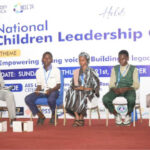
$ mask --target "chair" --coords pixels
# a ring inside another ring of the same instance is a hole
[[[8,114],[9,122],[11,122],[10,115],[5,101],[1,100],[0,101],[0,120],[2,117],[2,115],[4,111],[8,111]],[[5,86],[5,89],[8,88],[6,89],[11,91],[12,88],[11,85],[9,90],[9,86]]]
[[[140,102],[140,92],[139,91],[141,90],[137,90],[136,93],[136,102],[135,106],[133,110],[133,115],[134,113],[133,118],[133,125],[135,128],[135,113],[136,109],[139,109],[140,115],[140,120],[142,124],[142,114]],[[118,97],[114,99],[113,104],[116,105],[127,105],[127,100],[123,97]],[[109,114],[109,112],[107,108],[106,110],[106,126],[108,126]]]
[[[136,102],[133,112],[133,116],[134,114],[133,119],[133,125],[135,128],[135,117],[136,109],[139,109],[140,117],[140,121],[142,124],[142,111],[140,101],[140,93],[139,89],[136,93]]]
[[[1,100],[0,101],[0,120],[2,117],[2,115],[4,111],[8,111],[7,104],[6,106],[6,102]],[[9,116],[10,116],[9,113],[9,111],[8,114],[9,121],[11,121],[10,117]]]
[[[149,118],[148,125],[150,128],[150,94],[147,94],[146,97],[146,107],[148,108],[149,112]]]
[[[100,113],[98,105],[98,97],[94,96],[94,97],[91,102],[88,98],[87,105],[87,109],[89,112],[89,126],[91,126],[92,122],[91,124],[91,119],[92,111],[95,110],[96,110],[98,115],[98,119],[100,119]]]
[[[61,73],[61,85],[60,89],[59,96],[56,101],[55,117],[55,127],[57,124],[57,110],[59,109],[63,109],[64,116],[64,120],[63,124],[65,127],[66,123],[66,112],[65,108],[63,104],[63,98],[64,84],[64,78],[62,72]],[[46,106],[48,106],[48,101],[46,97],[42,98],[38,98],[35,103],[38,107],[40,111],[42,111],[41,107],[44,106],[48,107]],[[31,121],[33,117],[32,118],[32,113],[31,116]]]
[[[150,126],[150,107],[149,109],[149,128]]]

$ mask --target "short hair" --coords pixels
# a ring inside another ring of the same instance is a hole
[[[53,57],[52,53],[47,51],[47,52],[44,53],[42,59],[46,56],[44,55],[49,55],[52,59]]]
[[[119,55],[127,55],[125,56],[129,57],[129,54],[127,50],[121,50],[119,53]]]

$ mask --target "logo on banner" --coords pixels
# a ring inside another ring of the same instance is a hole
[[[125,114],[127,111],[127,105],[119,105],[116,107],[116,111],[121,114]]]
[[[23,13],[23,10],[20,3],[19,3],[15,5],[14,4],[14,8],[13,11],[17,13]]]
[[[6,87],[8,87],[12,86],[13,87],[11,91],[14,92],[20,92],[24,89],[23,88],[22,84],[5,84]]]
[[[0,5],[0,13],[2,13],[2,14],[7,12],[7,5]]]
[[[19,116],[23,116],[24,114],[24,107],[16,107],[16,115]]]
[[[32,113],[28,107],[25,111],[25,114],[29,116],[29,115],[33,114]]]
[[[23,116],[24,114],[24,107],[16,107],[16,116]],[[9,113],[6,111],[4,111],[4,115],[7,115]]]
[[[46,115],[47,114],[51,114],[51,110],[48,108],[42,108],[42,113]],[[57,114],[59,117],[64,115],[63,111],[59,110],[58,109]]]
[[[27,10],[30,10],[34,8],[34,5],[32,4],[23,4],[23,5],[20,3],[16,4],[15,3],[13,10],[14,12],[18,14],[18,13],[22,13]]]

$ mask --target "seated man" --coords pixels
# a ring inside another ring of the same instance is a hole
[[[7,106],[10,119],[11,119],[10,126],[12,126],[13,121],[16,120],[16,106],[14,96],[14,94],[8,90],[7,91],[4,87],[4,82],[1,71],[0,74],[0,100],[5,101]]]
[[[28,106],[32,112],[33,115],[38,115],[37,125],[41,125],[44,123],[45,117],[42,112],[39,111],[35,103],[35,101],[39,98],[43,97],[47,97],[48,99],[48,104],[52,112],[52,116],[50,120],[50,124],[54,124],[55,113],[56,103],[56,99],[57,99],[59,95],[60,83],[60,73],[59,69],[52,65],[53,57],[51,53],[49,52],[45,52],[43,55],[42,59],[43,67],[37,70],[36,75],[37,83],[37,87],[34,93],[32,93],[25,97],[25,101]],[[43,93],[40,92],[43,91]]]
[[[104,95],[103,99],[103,103],[110,113],[114,114],[116,119],[116,124],[121,125],[122,123],[125,125],[129,125],[131,122],[131,114],[135,105],[136,98],[136,94],[135,90],[136,90],[139,88],[140,84],[139,85],[138,71],[136,67],[129,64],[128,65],[129,56],[128,52],[125,50],[123,50],[119,52],[119,61],[120,65],[117,65],[112,69],[110,81],[110,86],[109,84],[110,89],[109,92]],[[125,118],[124,122],[122,122],[122,119],[120,114],[118,114],[114,108],[113,101],[116,97],[118,97],[121,96],[125,97],[128,103],[127,105],[128,107],[128,112]]]

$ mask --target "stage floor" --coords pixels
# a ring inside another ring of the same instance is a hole
[[[8,132],[4,133],[0,133],[0,150],[37,150],[50,150],[48,149],[57,150],[150,150],[150,127],[148,127],[148,120],[143,120],[142,125],[139,120],[136,124],[136,127],[130,126],[129,127],[125,126],[116,126],[114,120],[110,120],[107,128],[105,124],[105,120],[92,120],[92,126],[88,126],[88,120],[86,120],[84,127],[73,128],[72,126],[73,120],[68,119],[65,127],[62,125],[64,120],[59,119],[58,124],[56,127],[48,124],[49,119],[46,120],[43,126],[36,126],[36,119],[34,119],[34,132],[30,133],[13,133],[11,128],[8,129]],[[26,120],[25,118],[21,120]],[[7,119],[2,119],[5,120]]]

